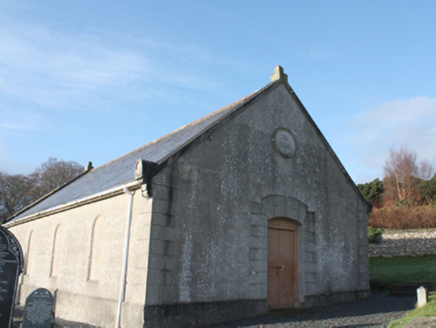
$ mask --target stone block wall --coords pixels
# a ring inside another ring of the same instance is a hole
[[[386,232],[382,235],[382,241],[378,244],[369,244],[369,256],[372,257],[383,256],[387,257],[394,256],[413,256],[431,254],[436,254],[436,229],[427,229],[423,230],[410,230]]]

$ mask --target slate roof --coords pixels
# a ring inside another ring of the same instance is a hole
[[[161,165],[208,132],[219,126],[221,122],[225,123],[227,118],[233,113],[239,112],[250,102],[265,91],[278,83],[283,83],[299,105],[303,113],[311,123],[335,161],[364,204],[370,209],[363,197],[329,144],[301,102],[290,87],[287,81],[287,75],[283,73],[283,68],[277,66],[274,73],[271,77],[271,82],[263,88],[246,97],[216,111],[200,119],[182,127],[125,155],[100,166],[100,167],[86,171],[77,177],[18,212],[8,219],[7,224],[61,205],[70,203],[98,194],[134,181],[134,170],[137,160],[141,159]]]
[[[20,211],[8,219],[9,223],[54,207],[88,197],[99,193],[125,184],[134,180],[134,169],[136,161],[140,159],[162,164],[171,157],[198,138],[202,136],[208,130],[217,125],[224,119],[260,94],[276,82],[271,82],[263,88],[244,98],[218,110],[200,119],[182,127],[131,152],[125,155],[100,166],[85,173],[51,193]]]

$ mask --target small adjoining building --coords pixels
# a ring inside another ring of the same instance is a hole
[[[5,225],[19,240],[25,254],[25,269],[19,288],[21,304],[33,290],[43,287],[55,294],[56,317],[106,327],[182,327],[207,325],[265,313],[272,309],[308,307],[363,298],[370,296],[369,283],[367,229],[369,207],[324,137],[288,83],[282,68],[278,66],[265,87],[238,101],[106,164],[96,168],[88,167],[83,174],[11,217]]]

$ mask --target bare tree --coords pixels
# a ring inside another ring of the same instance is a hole
[[[389,158],[385,161],[384,172],[385,178],[387,179],[388,189],[394,189],[399,200],[403,200],[409,198],[412,190],[413,178],[418,174],[418,167],[416,163],[416,154],[410,151],[407,148],[403,147],[398,150],[391,149]],[[389,190],[392,197],[393,190]]]
[[[37,168],[33,174],[37,176],[37,183],[32,193],[35,199],[35,200],[41,197],[69,181],[84,171],[84,167],[76,162],[72,161],[58,161],[57,158],[50,157],[47,162],[43,163],[40,168]]]
[[[424,160],[420,162],[419,168],[419,172],[418,177],[421,179],[426,180],[431,179],[433,175],[435,170],[433,165],[432,164],[432,163],[427,160]]]
[[[386,161],[384,167],[384,172],[385,200],[393,202],[397,200],[409,202],[419,198],[417,194],[418,192],[416,187],[419,179],[427,179],[432,176],[434,169],[432,165],[426,160],[419,163],[417,161],[417,154],[404,147],[397,150],[395,149],[390,149],[390,156]]]
[[[10,216],[38,199],[48,193],[74,178],[79,174],[84,171],[84,167],[73,161],[66,162],[61,160],[61,161],[51,157],[31,174],[27,176],[21,175],[11,175],[0,172],[0,223]]]
[[[6,173],[0,172],[0,223],[28,204],[33,201],[33,197],[30,195],[36,183],[36,176],[34,175],[26,176],[18,174],[19,175],[10,175]]]

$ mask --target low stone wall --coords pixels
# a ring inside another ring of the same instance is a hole
[[[392,231],[388,231],[383,234],[381,242],[377,244],[369,244],[369,256],[372,257],[383,256],[387,257],[394,256],[403,256],[410,255],[412,256],[430,254],[436,254],[436,229],[427,229],[425,230],[414,230]]]

